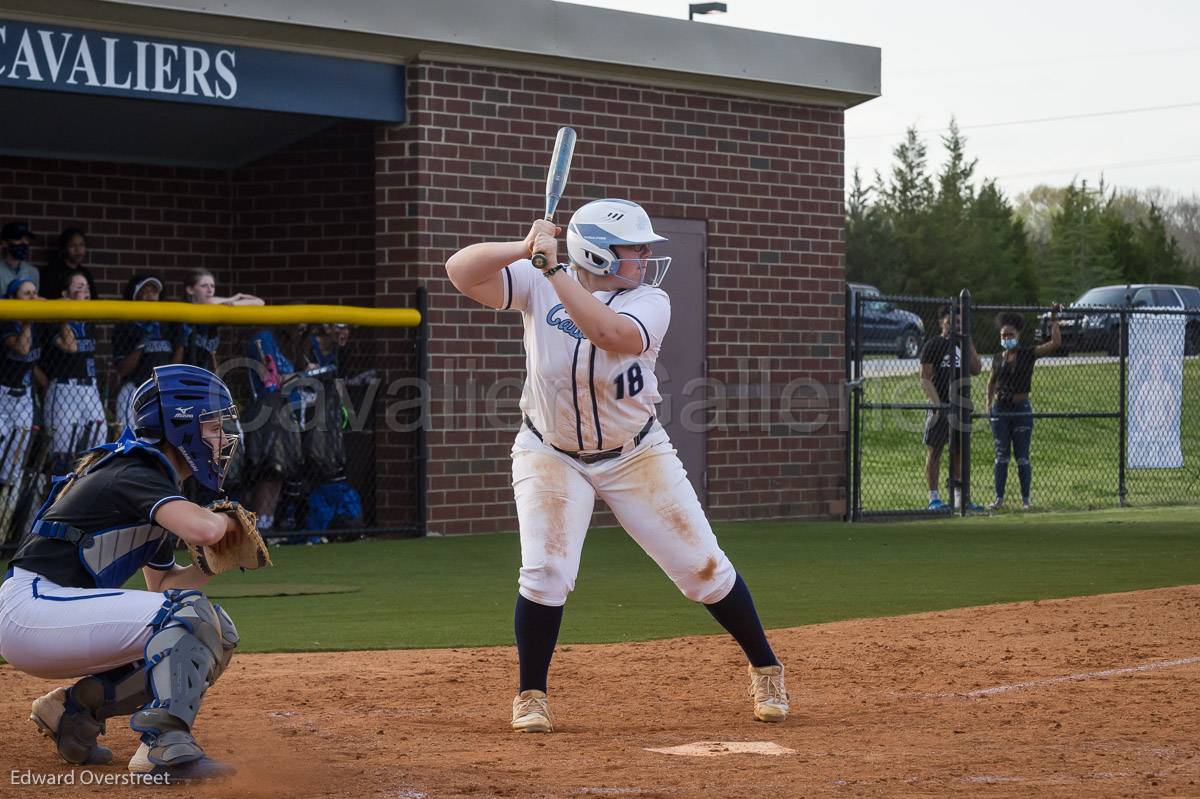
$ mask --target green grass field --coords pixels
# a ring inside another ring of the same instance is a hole
[[[719,524],[717,535],[754,592],[765,625],[787,627],[851,618],[886,616],[1000,602],[1093,594],[1200,582],[1200,508],[1166,508],[1066,514],[1041,514],[899,523],[778,522]],[[210,583],[209,592],[233,615],[242,636],[242,652],[445,647],[510,644],[519,550],[515,534],[381,541],[272,549],[276,567],[262,572],[226,574]],[[706,612],[684,599],[648,558],[621,531],[608,529],[590,533],[576,590],[569,603],[562,635],[562,643],[627,641],[721,632]]]
[[[1033,501],[1039,508],[1076,509],[1117,507],[1118,500],[1118,421],[1114,419],[1035,419],[1031,458],[1033,466]],[[874,410],[862,412],[862,507],[866,510],[887,510],[924,507],[928,498],[924,475],[925,448],[921,441],[924,411]],[[1200,359],[1185,361],[1181,433],[1185,464],[1184,469],[1127,470],[1127,504],[1138,506],[1200,502]],[[1119,371],[1116,363],[1073,364],[1036,367],[1031,395],[1035,412],[1117,412]],[[972,498],[983,505],[994,497],[993,478],[994,445],[990,429],[985,420],[976,422],[972,439]],[[883,403],[927,403],[915,376],[868,378],[864,384],[864,401]],[[972,383],[972,396],[977,412],[986,409],[986,371]],[[1014,505],[1019,499],[1015,464],[1010,464],[1008,499]],[[948,458],[943,455],[942,469],[945,476]]]

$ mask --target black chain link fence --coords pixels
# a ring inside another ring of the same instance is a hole
[[[379,328],[338,325],[297,325],[272,327],[200,326],[153,322],[108,323],[0,321],[0,549],[12,550],[48,491],[51,476],[66,473],[87,449],[119,437],[128,420],[133,392],[154,366],[183,361],[207,368],[225,379],[238,404],[244,438],[225,481],[225,494],[258,512],[260,527],[268,538],[295,543],[379,534],[419,535],[423,529],[420,400],[387,390],[400,377],[407,386],[415,386],[422,374],[424,328]],[[393,469],[385,487],[376,482],[376,448],[381,441],[405,454],[400,475]],[[215,497],[189,478],[184,493],[203,504]],[[386,517],[376,512],[380,491],[391,492]]]
[[[1072,306],[1059,312],[1061,345],[1053,349],[1049,307],[974,305],[967,291],[954,298],[882,296],[862,286],[847,291],[847,378],[851,387],[851,424],[847,439],[851,518],[1045,509],[1086,509],[1119,506],[1177,504],[1197,501],[1200,482],[1200,308],[1179,310],[1132,306]],[[1018,347],[1005,357],[1001,342],[1001,323],[1017,334]],[[922,330],[916,354],[906,338],[912,329]],[[1031,368],[1026,389],[1016,373]]]

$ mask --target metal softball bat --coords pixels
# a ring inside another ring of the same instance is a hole
[[[545,220],[552,220],[566,185],[576,140],[576,131],[569,127],[563,127],[558,130],[548,171],[545,189]],[[535,253],[532,259],[534,266],[540,269],[545,269],[547,264],[545,256],[541,253]]]

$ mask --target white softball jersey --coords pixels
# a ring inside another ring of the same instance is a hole
[[[662,341],[669,327],[671,311],[669,297],[663,290],[644,285],[627,289],[593,292],[594,298],[637,323],[645,345],[641,354],[633,356],[605,351],[588,341],[568,315],[553,286],[527,258],[503,268],[505,296],[502,308],[519,310],[523,314],[527,375],[520,406],[548,443],[563,450],[586,453],[613,449],[629,442],[645,427],[660,399],[654,368]]]
[[[528,373],[520,406],[539,432],[523,426],[514,441],[512,477],[520,531],[522,563],[518,580],[519,592],[529,600],[547,606],[562,606],[573,589],[596,498],[605,502],[628,533],[690,600],[711,604],[725,598],[736,580],[736,571],[720,547],[665,429],[656,421],[641,438],[660,398],[653,368],[670,321],[670,301],[665,291],[645,285],[623,290],[592,293],[599,300],[638,324],[645,348],[636,356],[606,352],[589,343],[566,313],[552,284],[526,259],[504,268],[505,307],[523,312]],[[568,453],[588,454],[622,448],[619,455],[586,463]]]

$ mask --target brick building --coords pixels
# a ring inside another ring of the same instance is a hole
[[[663,418],[713,519],[839,515],[844,508],[842,293],[843,111],[880,93],[877,49],[533,0],[366,3],[281,5],[262,0],[212,6],[197,0],[60,0],[52,13],[38,0],[0,0],[0,96],[26,120],[0,134],[0,219],[22,218],[45,234],[76,223],[89,231],[100,292],[110,296],[134,269],[154,269],[173,281],[195,265],[212,269],[221,283],[274,300],[411,306],[419,286],[428,297],[425,526],[433,535],[515,529],[508,470],[524,361],[518,315],[482,309],[454,292],[442,264],[457,248],[482,239],[520,238],[541,207],[546,164],[557,127],[574,126],[580,135],[560,220],[589,199],[619,195],[641,203],[671,240],[672,331],[664,347]],[[409,511],[412,495],[388,487],[412,471],[413,443],[383,426],[376,436],[377,517]],[[384,332],[378,342],[385,379],[390,341]]]

